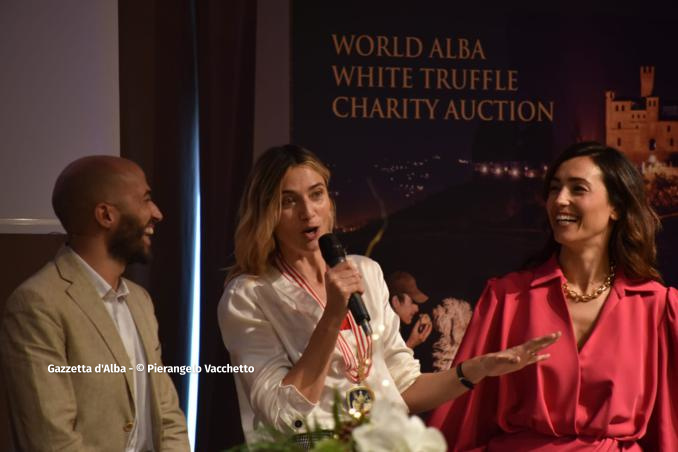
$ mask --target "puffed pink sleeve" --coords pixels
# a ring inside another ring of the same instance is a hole
[[[660,335],[658,379],[657,396],[646,435],[640,440],[643,450],[662,451],[678,451],[678,290],[668,287],[665,314],[660,325],[661,331]]]
[[[439,429],[446,438],[449,451],[484,450],[484,446],[499,430],[496,419],[498,379],[484,379],[472,390],[452,401],[445,403],[435,410],[428,423]],[[503,294],[497,294],[496,279],[491,279],[487,284],[474,310],[473,315],[454,361],[453,366],[475,356],[499,350],[502,343],[501,333],[501,313],[503,302]]]

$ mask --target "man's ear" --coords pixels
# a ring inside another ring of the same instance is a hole
[[[119,212],[117,210],[112,204],[102,202],[95,205],[94,212],[95,220],[102,228],[106,229],[110,229],[117,221],[119,216]]]
[[[400,301],[397,296],[398,295],[393,295],[391,298],[391,305],[395,310],[395,308],[400,306]]]

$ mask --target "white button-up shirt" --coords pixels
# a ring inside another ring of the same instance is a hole
[[[131,432],[125,452],[141,452],[153,450],[152,427],[152,422],[150,406],[150,385],[147,371],[136,372],[137,365],[142,364],[145,370],[147,363],[140,337],[126,301],[129,290],[124,280],[120,278],[120,283],[116,291],[83,259],[76,252],[69,248],[82,266],[103,302],[118,331],[133,368],[135,414],[134,426]]]

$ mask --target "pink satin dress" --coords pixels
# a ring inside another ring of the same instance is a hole
[[[490,280],[474,311],[472,319],[455,360],[455,365],[471,357],[517,345],[531,338],[562,330],[562,337],[545,351],[551,354],[551,358],[511,374],[483,380],[471,391],[437,409],[428,422],[443,431],[451,451],[655,451],[678,452],[678,291],[653,281],[633,282],[618,272],[609,295],[587,340],[579,350],[561,286],[565,280],[556,260],[552,259],[534,270],[512,273],[502,278]]]

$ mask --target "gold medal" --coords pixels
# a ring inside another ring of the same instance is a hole
[[[375,397],[374,393],[368,386],[356,386],[347,391],[346,398],[347,409],[366,414],[371,410]]]

